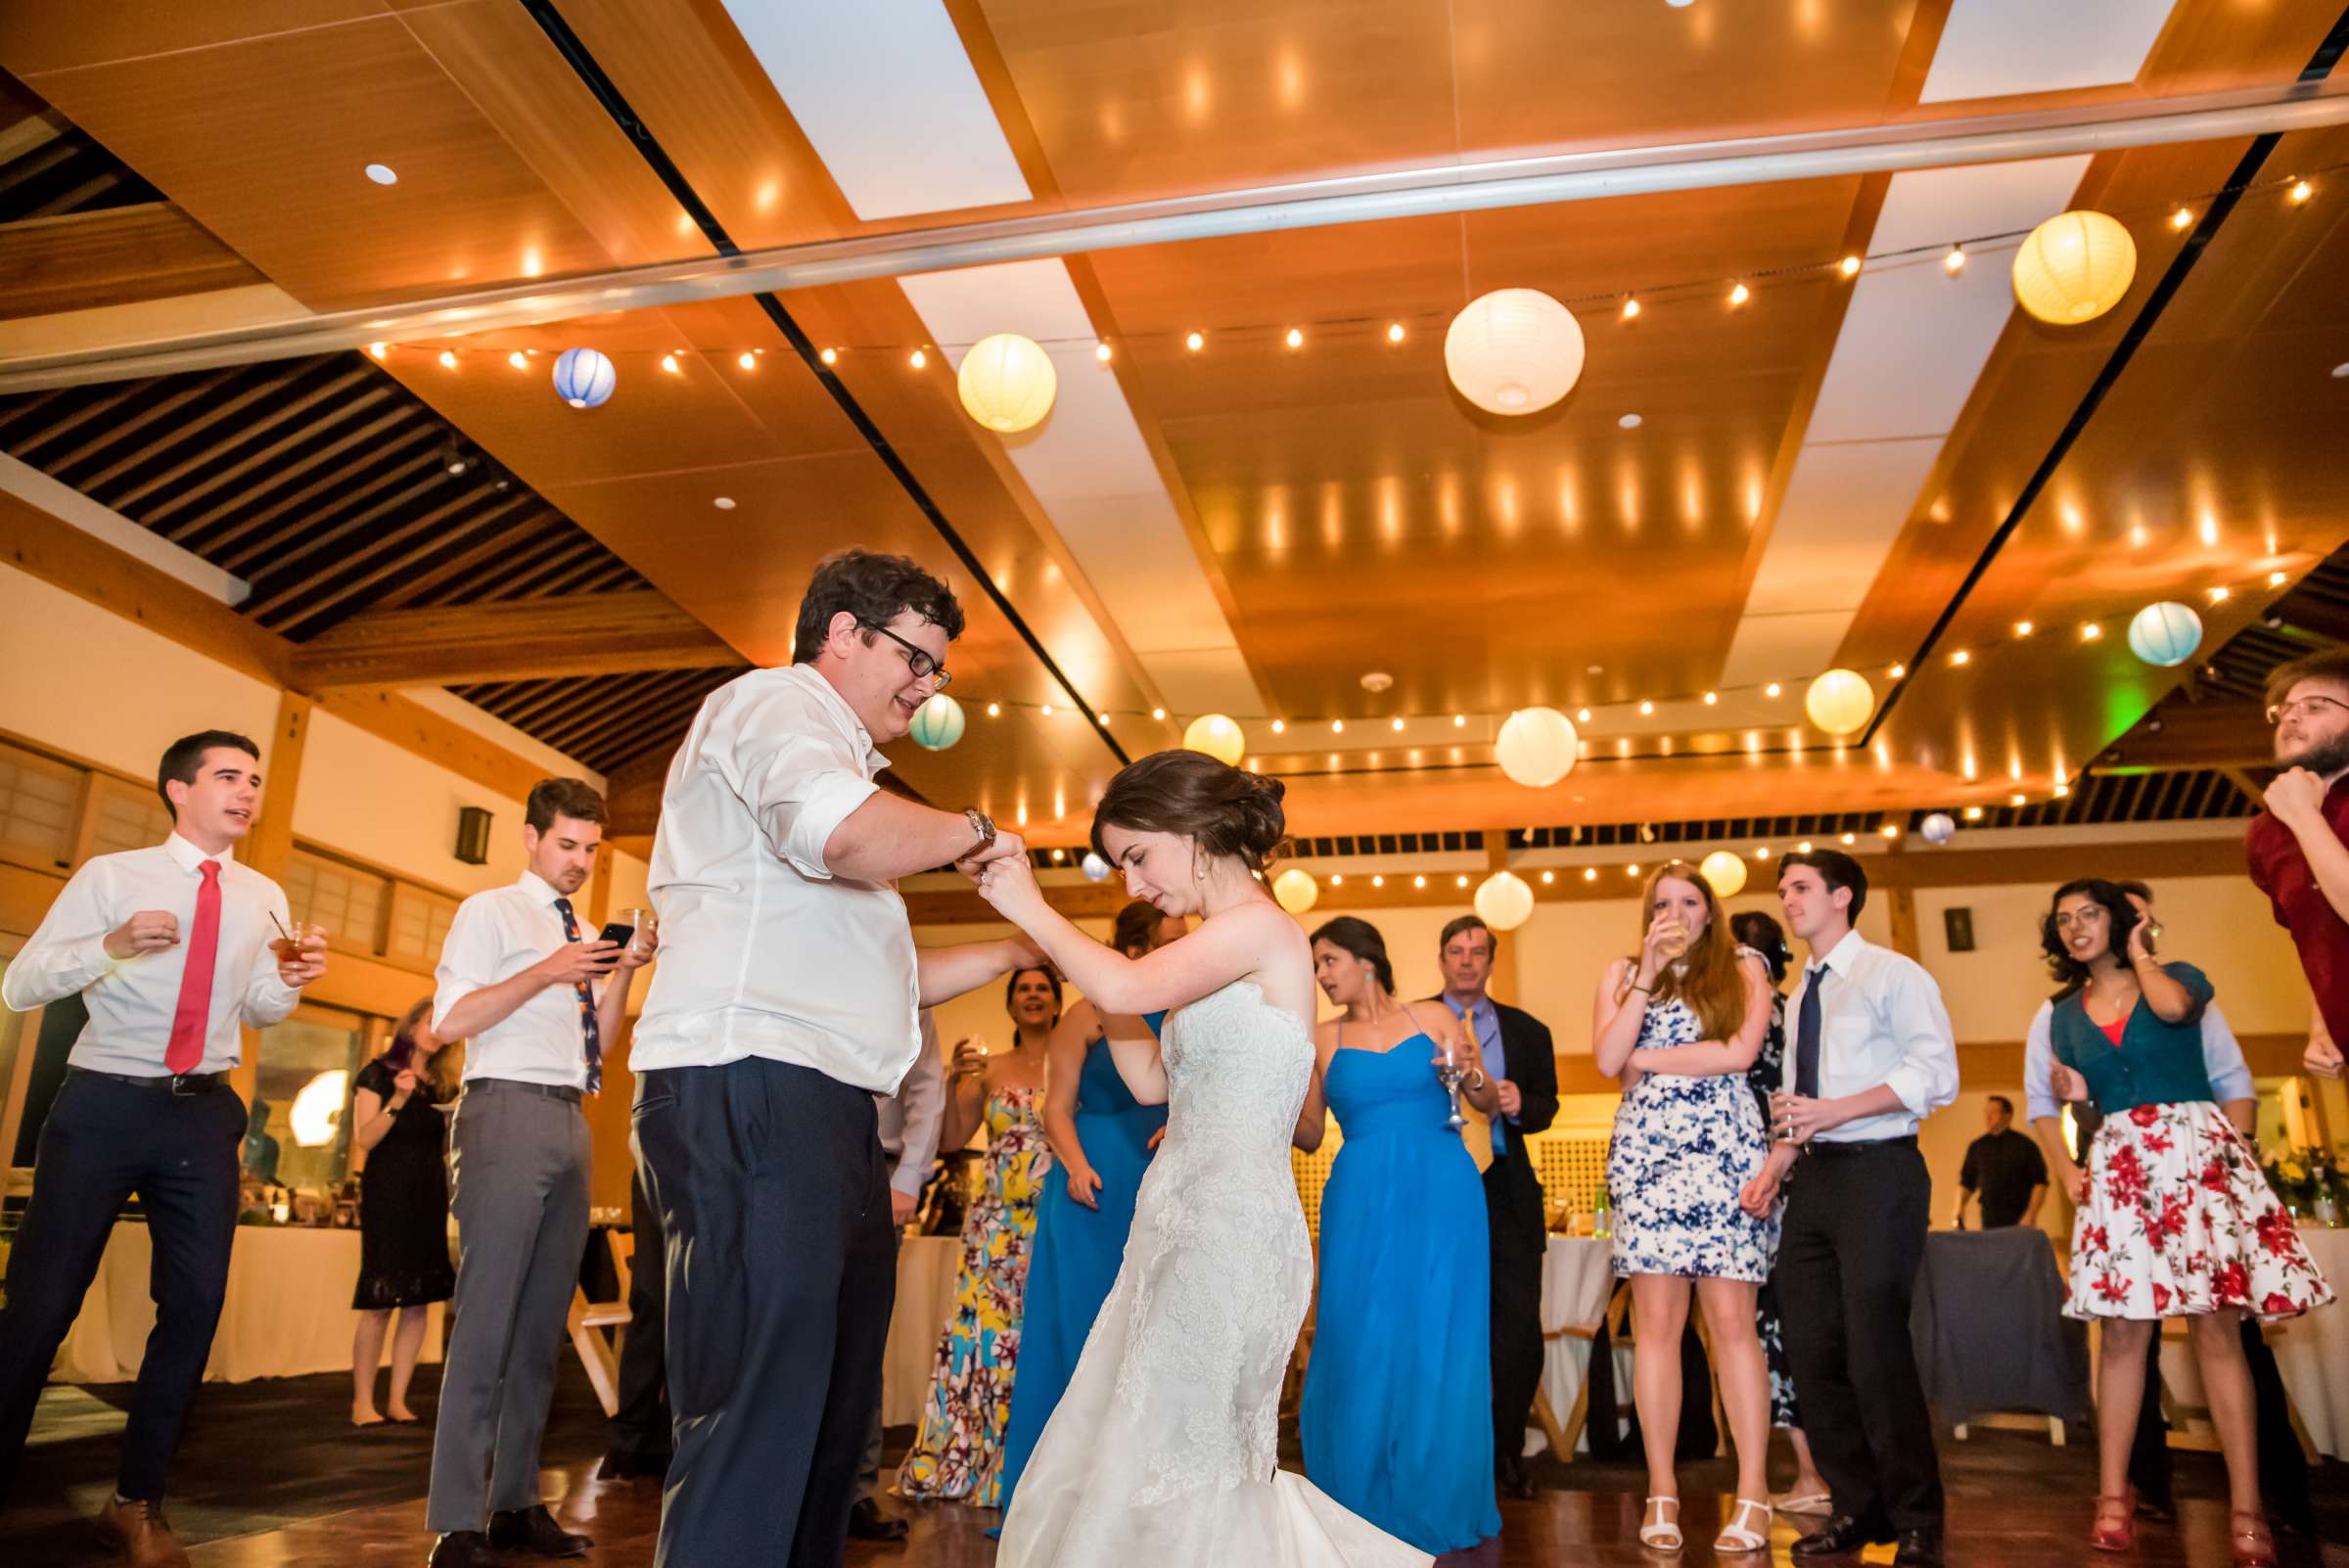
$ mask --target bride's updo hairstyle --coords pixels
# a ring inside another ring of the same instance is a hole
[[[1160,832],[1190,840],[1211,855],[1238,857],[1250,870],[1262,871],[1287,841],[1281,781],[1237,768],[1200,752],[1170,749],[1133,761],[1114,777],[1094,812],[1090,843],[1095,853],[1110,858],[1103,842],[1104,828],[1113,825],[1136,832]]]

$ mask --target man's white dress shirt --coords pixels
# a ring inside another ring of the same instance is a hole
[[[226,1072],[240,1063],[242,1051],[240,1026],[263,1029],[293,1012],[300,993],[281,983],[271,944],[288,915],[287,899],[275,881],[235,861],[230,852],[210,856],[174,832],[160,846],[92,857],[73,874],[22,952],[7,963],[5,1004],[21,1012],[80,992],[89,1017],[68,1059],[72,1067],[141,1077],[162,1076],[195,920],[204,861],[219,861],[219,925],[209,1010],[198,1073]],[[118,960],[107,953],[104,940],[134,913],[165,911],[178,918],[179,943],[170,947]]]
[[[932,1010],[925,1008],[920,1013],[920,1051],[894,1095],[876,1095],[880,1143],[894,1163],[890,1186],[918,1199],[937,1157],[944,1103],[942,1050]]]
[[[2216,1003],[2205,1005],[2200,1024],[2203,1061],[2216,1103],[2258,1097],[2254,1082],[2240,1047]],[[2024,1069],[2027,1119],[2059,1118],[2060,1105],[2053,1095],[2051,1084],[2052,1051],[2051,1029],[2053,1001],[2042,1002],[2027,1031]]]
[[[872,779],[885,764],[861,722],[826,679],[806,665],[749,671],[710,695],[668,769],[648,890],[661,921],[662,959],[631,1039],[631,1066],[638,1071],[725,1064],[754,1055],[802,1066],[877,1094],[894,1093],[917,1056],[919,996],[914,945],[902,901],[893,886],[835,877],[823,861],[831,834],[876,791]]]
[[[1821,986],[1818,1094],[1822,1099],[1841,1098],[1886,1084],[1902,1101],[1898,1110],[1858,1119],[1815,1134],[1818,1140],[1840,1142],[1878,1140],[1912,1135],[1923,1118],[1956,1099],[1959,1081],[1953,1032],[1937,984],[1918,963],[1895,951],[1867,942],[1852,930],[1821,959],[1809,964],[1787,1003],[1788,1034],[1782,1084],[1789,1093],[1795,1088],[1802,997],[1813,983]],[[1824,978],[1814,981],[1814,970],[1823,962]]]
[[[474,895],[461,902],[443,944],[437,971],[433,1015],[436,1034],[459,999],[511,978],[555,953],[568,940],[552,885],[527,869],[514,884]],[[468,1038],[464,1068],[466,1083],[488,1078],[584,1089],[586,1076],[584,1028],[577,992],[570,985],[550,985],[537,992],[506,1018]],[[583,943],[598,935],[575,900],[574,917]]]

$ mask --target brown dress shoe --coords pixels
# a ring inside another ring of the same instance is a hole
[[[116,1497],[102,1510],[97,1521],[101,1530],[121,1549],[130,1568],[190,1568],[189,1559],[164,1519],[160,1499],[127,1499]]]

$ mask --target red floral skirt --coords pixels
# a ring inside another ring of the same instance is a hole
[[[2087,1193],[2075,1221],[2067,1316],[2140,1319],[2196,1315],[2235,1307],[2266,1321],[2294,1316],[2331,1302],[2334,1294],[2314,1266],[2292,1221],[2265,1179],[2250,1144],[2212,1101],[2139,1106],[2103,1121],[2089,1150]]]

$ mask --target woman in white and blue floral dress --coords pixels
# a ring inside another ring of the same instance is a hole
[[[1736,945],[1714,893],[1695,867],[1676,860],[1658,868],[1645,885],[1640,951],[1610,964],[1595,997],[1593,1038],[1597,1067],[1625,1084],[1608,1154],[1608,1187],[1614,1203],[1613,1269],[1633,1282],[1635,1397],[1649,1475],[1649,1494],[1638,1537],[1644,1546],[1675,1551],[1682,1545],[1674,1461],[1681,1398],[1680,1346],[1693,1295],[1705,1315],[1739,1467],[1734,1511],[1713,1545],[1717,1553],[1765,1551],[1771,1515],[1765,1470],[1770,1427],[1770,1384],[1756,1320],[1756,1292],[1772,1271],[1777,1223],[1743,1212],[1739,1193],[1770,1152],[1763,1119],[1745,1080],[1772,1019],[1770,972],[1761,955]]]

